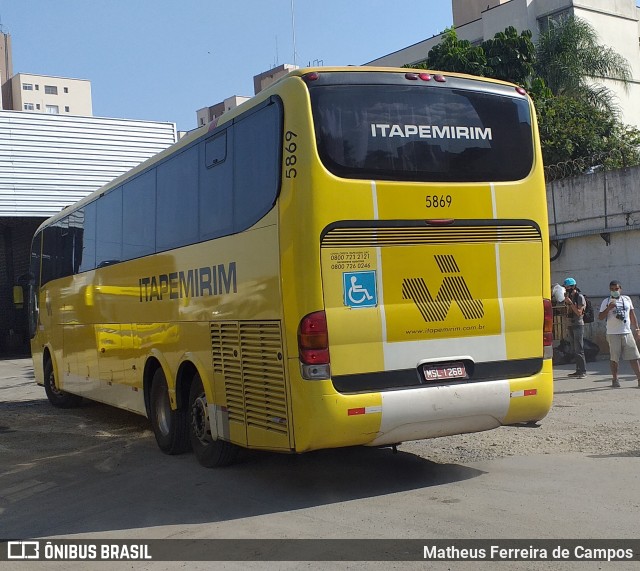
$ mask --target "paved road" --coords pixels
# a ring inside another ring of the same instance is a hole
[[[294,456],[245,452],[239,464],[219,471],[201,468],[191,455],[167,457],[158,450],[146,419],[94,403],[69,411],[54,409],[47,402],[42,388],[34,384],[30,360],[0,360],[0,537],[131,538],[459,538],[637,538],[640,515],[640,427],[640,390],[627,368],[623,368],[622,389],[609,389],[608,362],[590,363],[591,373],[586,379],[567,379],[568,367],[557,368],[555,406],[538,429],[506,427],[490,432],[402,445],[397,454],[378,449],[345,449]],[[606,569],[608,563],[508,563],[508,569]],[[355,562],[339,566],[350,569],[425,569],[425,563],[376,564]],[[135,569],[211,568],[206,563],[136,563]],[[287,569],[336,568],[336,564],[290,562],[267,567]],[[68,567],[68,563],[19,564],[16,569]],[[442,563],[429,568],[475,569],[476,563]],[[260,568],[259,562],[224,563],[226,569]],[[132,569],[133,564],[108,564],[110,569]],[[635,568],[631,564],[616,563],[615,569]]]

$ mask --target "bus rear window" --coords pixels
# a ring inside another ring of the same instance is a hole
[[[524,179],[533,167],[533,143],[529,105],[526,99],[481,91],[443,87],[384,85],[321,85],[310,88],[318,150],[323,163],[332,173],[345,178],[409,181],[460,182],[504,181]]]

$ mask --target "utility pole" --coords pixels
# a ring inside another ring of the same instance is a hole
[[[294,0],[291,0],[291,9],[292,27],[293,49],[293,65],[297,64],[296,42],[295,31],[295,25],[294,4]]]

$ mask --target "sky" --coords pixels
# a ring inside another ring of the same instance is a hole
[[[174,122],[180,131],[196,128],[196,111],[234,95],[253,96],[253,76],[282,64],[356,65],[365,63],[438,34],[452,24],[451,1],[444,0],[292,0],[285,0],[0,0],[0,22],[3,32],[12,34],[13,72],[91,80],[94,116]]]

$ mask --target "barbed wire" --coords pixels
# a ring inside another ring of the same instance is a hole
[[[544,169],[546,182],[548,183],[576,176],[587,175],[591,175],[598,172],[640,165],[640,156],[638,150],[624,152],[617,149],[611,151],[599,153],[584,157],[580,157],[555,164],[549,165],[545,165]]]

